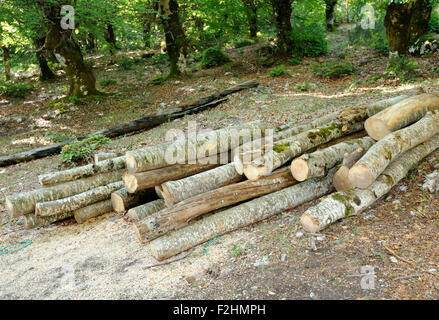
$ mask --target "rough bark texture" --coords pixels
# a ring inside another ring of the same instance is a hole
[[[291,171],[294,178],[298,181],[303,181],[311,178],[322,177],[333,167],[342,162],[345,154],[353,152],[360,147],[366,150],[368,150],[376,141],[369,137],[365,137],[360,139],[348,140],[317,151],[310,154],[305,154],[292,161],[291,166]]]
[[[286,55],[290,54],[293,47],[291,36],[292,28],[291,22],[292,8],[292,0],[271,0],[272,5],[276,16],[277,40],[278,54],[282,55]]]
[[[380,140],[393,131],[400,129],[417,121],[423,117],[428,111],[432,111],[439,108],[439,94],[423,94],[414,96],[404,100],[390,107],[371,117],[365,121],[365,128],[369,135],[376,140]]]
[[[33,213],[24,215],[24,225],[27,230],[46,226],[58,221],[64,220],[73,217],[73,213],[71,212],[66,212],[64,213],[47,217],[41,217],[37,216]]]
[[[177,163],[186,163],[193,160],[211,156],[229,151],[242,143],[244,137],[253,136],[256,134],[264,134],[264,125],[260,122],[255,122],[249,125],[245,125],[235,126],[218,130],[205,134],[200,134],[196,136],[178,140],[174,142],[169,142],[154,146],[134,151],[130,151],[126,153],[126,164],[128,172],[132,174],[165,167]]]
[[[11,78],[11,69],[9,59],[10,61],[10,56],[9,49],[5,46],[3,46],[1,47],[2,51],[3,64],[4,66],[5,78],[8,82]]]
[[[129,210],[128,209],[127,215],[130,219],[134,221],[138,221],[147,218],[148,216],[165,208],[165,205],[163,200],[162,199],[158,199],[151,202],[133,208]]]
[[[435,171],[425,177],[424,184],[422,185],[422,189],[425,190],[429,191],[431,193],[437,193],[439,190],[439,173],[436,169]]]
[[[49,187],[13,195],[6,197],[6,204],[9,212],[13,218],[15,218],[35,211],[35,207],[36,203],[56,200],[72,196],[100,186],[109,184],[115,182],[120,181],[122,177],[123,171],[119,171],[111,172],[93,176],[88,178],[77,180],[56,185]]]
[[[178,180],[165,182],[161,186],[164,200],[167,206],[171,207],[179,202],[192,197],[236,182],[240,181],[244,178],[236,172],[233,162],[195,175]]]
[[[157,213],[138,223],[137,231],[136,233],[142,243],[148,242],[166,233],[179,227],[193,219],[206,213],[238,203],[277,191],[290,186],[296,183],[292,176],[288,167],[285,167],[278,170],[268,177],[263,178],[255,182],[249,180],[235,184],[233,184],[201,194],[185,200],[170,208],[165,209]]]
[[[111,194],[111,200],[113,207],[114,211],[118,213],[122,213],[132,208],[156,199],[155,190],[153,189],[148,189],[144,190],[134,193],[130,193],[124,188],[123,188],[116,191]]]
[[[326,27],[327,31],[331,32],[335,31],[334,21],[334,17],[335,7],[337,3],[337,0],[325,0],[326,8],[325,12],[326,20]]]
[[[73,211],[74,217],[77,223],[81,224],[92,218],[108,213],[113,211],[113,208],[111,200],[104,200],[78,209]]]
[[[364,125],[364,121],[367,117],[367,109],[362,107],[352,107],[340,112],[336,121],[334,121],[323,127],[306,131],[287,139],[281,140],[276,142],[272,150],[268,152],[262,157],[255,160],[249,165],[244,165],[244,173],[249,180],[256,180],[263,176],[270,174],[275,169],[280,167],[295,157],[313,148],[343,136],[363,130]]]
[[[341,167],[335,172],[333,179],[333,185],[337,191],[345,191],[354,188],[354,187],[349,179],[348,174],[349,176],[349,170],[367,151],[362,148],[358,148],[357,150],[351,153],[345,153]]]
[[[118,154],[113,152],[107,152],[109,153],[102,152],[101,152],[94,154],[94,155],[93,159],[95,164],[97,164],[102,161],[110,159],[113,159],[118,157]]]
[[[402,153],[429,139],[433,136],[439,133],[439,114],[433,114],[429,113],[413,125],[400,130],[396,131],[382,139],[369,149],[367,153],[349,170],[349,179],[355,187],[364,189],[369,187],[375,180],[385,169],[392,160]]]
[[[336,192],[322,199],[317,205],[310,208],[302,215],[301,220],[302,226],[307,232],[316,233],[338,220],[352,215],[356,215],[371,205],[378,199],[388,193],[393,186],[406,176],[412,166],[431,153],[439,147],[439,134],[428,141],[406,152],[392,162],[374,183],[370,187],[365,190],[359,189],[354,189],[344,192]]]
[[[257,4],[257,0],[242,0],[243,3],[245,8],[245,12],[246,14],[249,27],[250,38],[256,38],[257,36],[258,29],[257,18],[257,12],[258,8]]]
[[[269,194],[234,207],[214,214],[198,221],[192,224],[156,239],[151,242],[151,247],[153,254],[157,260],[161,261],[209,240],[224,234],[268,218],[287,209],[293,208],[303,203],[319,197],[333,190],[331,182],[333,170],[331,170],[326,178],[320,179],[313,179],[291,187]]]
[[[178,164],[163,168],[132,174],[127,173],[123,175],[123,180],[125,187],[128,191],[128,192],[133,193],[153,187],[167,181],[184,178],[201,172],[209,170],[218,166],[218,164]]]
[[[46,54],[45,50],[41,49],[44,47],[45,38],[44,37],[42,38],[35,38],[34,40],[34,44],[36,51],[36,56],[39,66],[40,71],[39,80],[41,81],[45,81],[50,80],[55,78],[55,75],[48,65],[46,58]]]
[[[227,100],[221,98],[244,89],[255,87],[259,84],[256,80],[252,80],[231,87],[223,91],[215,93],[175,109],[169,110],[165,112],[158,112],[148,116],[137,119],[92,133],[92,135],[101,134],[111,138],[130,133],[149,129],[171,120],[183,117],[186,115],[197,113],[216,106]],[[9,156],[0,157],[0,167],[6,166],[26,161],[42,158],[59,153],[63,146],[76,141],[83,140],[86,136],[78,137],[78,138],[28,151],[23,152]]]
[[[53,185],[65,182],[77,180],[78,179],[90,177],[98,174],[110,172],[123,169],[125,168],[125,157],[124,156],[116,158],[105,160],[100,162],[97,164],[91,164],[62,171],[40,175],[38,178],[41,185],[46,186]]]
[[[50,201],[44,202],[40,202],[36,204],[35,213],[38,216],[49,216],[54,215],[65,212],[70,212],[97,202],[105,200],[110,199],[111,193],[123,187],[123,183],[120,181],[96,188],[61,199]]]

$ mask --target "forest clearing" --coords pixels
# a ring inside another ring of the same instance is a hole
[[[430,10],[421,43],[419,33],[405,45],[391,37],[386,18],[395,8],[374,3],[376,28],[370,31],[360,27],[365,1],[337,1],[235,1],[229,7],[204,1],[200,8],[172,1],[127,1],[113,0],[123,11],[116,14],[99,8],[99,0],[91,8],[103,18],[94,30],[78,8],[79,31],[56,41],[74,41],[96,83],[87,87],[74,71],[58,57],[69,53],[49,44],[53,23],[41,30],[44,52],[54,78],[41,82],[42,69],[28,39],[23,48],[13,45],[14,36],[31,39],[26,27],[18,27],[13,14],[25,0],[0,8],[0,46],[10,48],[0,83],[0,248],[15,244],[13,253],[0,250],[0,299],[254,299],[287,300],[298,299],[439,299],[439,197],[439,88],[439,13],[434,9],[436,2],[413,0],[413,4]],[[287,2],[291,9],[289,30],[303,30],[304,39],[282,39],[285,33],[279,20]],[[50,15],[68,1],[42,1],[41,15],[52,22],[62,18]],[[256,32],[248,14],[232,14],[239,6],[256,6]],[[203,28],[198,26],[203,13],[216,12]],[[109,26],[115,30],[89,43],[90,38]],[[143,35],[131,33],[147,20],[151,24]],[[191,44],[186,47],[168,38],[168,33]],[[169,156],[178,154],[184,161],[169,163]],[[364,276],[372,274],[372,286],[364,286]],[[233,21],[229,24],[216,22],[225,15]],[[168,19],[164,19],[163,3],[168,4]],[[213,65],[203,65],[209,58],[212,50]],[[138,46],[150,34],[148,46]],[[87,8],[82,0],[72,6]],[[36,19],[31,13],[23,19]],[[179,17],[183,23],[175,30]],[[136,21],[138,13],[145,21]]]

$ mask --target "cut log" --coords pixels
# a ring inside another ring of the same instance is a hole
[[[154,256],[157,260],[161,261],[209,240],[235,230],[268,218],[285,210],[290,209],[321,196],[333,190],[332,183],[331,185],[333,171],[332,169],[324,179],[313,179],[281,190],[261,197],[211,215],[173,232],[151,241],[151,248]]]
[[[414,123],[426,115],[427,112],[435,110],[439,108],[439,93],[431,94],[424,93],[420,95],[414,96],[401,101],[371,117],[365,121],[365,128],[369,135],[376,140],[380,140],[392,132]]]
[[[111,172],[116,170],[120,170],[125,168],[125,157],[124,156],[102,161],[97,164],[90,164],[83,166],[61,171],[40,175],[38,178],[41,185],[48,186],[79,179],[93,176],[97,174]]]
[[[243,180],[243,177],[237,173],[233,163],[230,163],[186,178],[174,181],[170,181],[166,182],[161,185],[164,200],[167,206],[171,207],[179,202],[197,195]]]
[[[239,183],[233,184],[201,194],[185,200],[173,207],[164,209],[137,223],[135,227],[137,236],[142,243],[146,243],[168,232],[177,228],[193,219],[206,213],[264,195],[277,191],[290,186],[296,183],[292,176],[288,167],[284,167],[276,171],[270,176],[262,178],[256,182],[247,180]]]
[[[321,177],[325,176],[329,169],[335,166],[339,163],[343,161],[344,154],[353,152],[360,147],[366,150],[370,148],[376,141],[369,137],[365,137],[360,139],[348,140],[317,151],[310,154],[305,154],[293,160],[291,164],[291,171],[294,178],[298,181],[303,181],[312,178]]]
[[[126,188],[128,192],[133,193],[143,190],[148,189],[167,181],[172,180],[179,179],[199,173],[204,171],[209,170],[218,166],[218,164],[177,164],[169,167],[162,168],[134,174],[125,173],[123,176],[123,181]]]
[[[92,218],[98,217],[99,216],[113,211],[113,208],[111,200],[104,200],[78,209],[73,211],[74,217],[77,223],[81,224]]]
[[[344,156],[343,161],[341,166],[334,175],[333,180],[333,185],[337,191],[345,191],[354,188],[348,177],[349,173],[349,169],[368,151],[362,148],[358,148],[357,150],[351,153],[346,153]]]
[[[24,225],[27,230],[46,226],[58,221],[60,221],[74,217],[72,212],[66,212],[64,213],[47,217],[39,217],[37,216],[33,213],[24,215]]]
[[[14,218],[34,212],[36,203],[56,200],[72,196],[100,186],[109,184],[121,180],[123,172],[123,170],[112,172],[97,175],[87,178],[64,183],[49,187],[13,195],[6,197],[6,205],[11,216]]]
[[[116,191],[111,194],[111,201],[113,206],[113,210],[118,213],[123,213],[132,208],[156,199],[155,190],[151,188],[134,193],[130,193],[125,189],[127,188],[123,188]]]
[[[437,193],[439,190],[439,173],[436,169],[435,171],[425,177],[424,183],[422,186],[422,190],[427,191],[428,191],[431,193]]]
[[[164,199],[163,190],[161,185],[156,186],[154,187],[155,189],[155,191],[157,195],[160,199]]]
[[[35,211],[36,216],[48,216],[55,215],[60,213],[72,211],[89,205],[101,201],[106,200],[111,198],[111,193],[123,187],[123,183],[119,181],[104,186],[95,188],[72,196],[56,200],[44,202],[40,202],[36,204]]]
[[[404,153],[394,160],[371,186],[365,190],[359,189],[352,189],[345,192],[337,192],[325,197],[316,205],[308,209],[301,217],[301,222],[303,227],[307,232],[316,233],[320,231],[336,221],[345,217],[358,214],[371,205],[377,200],[389,192],[393,186],[406,176],[412,166],[427,156],[439,147],[439,134],[431,139]]]
[[[366,153],[349,171],[349,179],[355,188],[367,189],[385,169],[392,159],[404,152],[429,139],[433,136],[439,133],[439,114],[435,114],[427,113],[422,119],[408,127],[391,133],[371,147]]]
[[[118,154],[113,152],[98,152],[100,153],[95,153],[93,159],[94,157],[94,164],[97,164],[102,161],[115,158],[118,157]]]
[[[367,116],[367,108],[355,107],[342,111],[339,115],[337,120],[331,123],[326,126],[315,129],[308,130],[290,138],[276,142],[272,150],[268,152],[262,157],[251,162],[253,163],[244,166],[244,174],[250,180],[256,180],[263,176],[269,175],[273,170],[282,166],[292,159],[313,148],[343,136],[363,130],[364,125],[364,121]]]
[[[150,215],[159,211],[165,208],[165,205],[163,199],[159,199],[133,208],[129,210],[128,209],[127,216],[133,221],[138,221],[142,219],[146,218]]]
[[[259,82],[252,80],[231,87],[227,89],[196,101],[165,112],[159,112],[137,119],[92,133],[92,135],[101,134],[111,138],[134,132],[146,130],[167,122],[171,120],[183,117],[186,115],[197,113],[219,105],[228,99],[221,99],[230,94],[249,88],[256,87]],[[0,157],[0,167],[45,157],[59,153],[64,145],[81,140],[86,139],[86,135],[78,138],[63,142],[8,156],[4,157]]]
[[[126,154],[126,164],[128,173],[132,174],[161,168],[176,164],[195,164],[200,159],[207,157],[211,157],[216,154],[221,154],[225,155],[229,150],[233,149],[245,141],[248,141],[254,137],[260,137],[265,134],[265,126],[259,120],[250,124],[230,127],[174,141],[134,151],[128,151]],[[221,161],[220,164],[225,164],[230,162],[227,156],[227,161]]]

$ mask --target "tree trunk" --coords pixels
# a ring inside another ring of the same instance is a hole
[[[40,202],[46,202],[64,198],[84,192],[97,187],[115,182],[120,181],[122,177],[123,172],[122,170],[116,171],[93,176],[85,179],[77,180],[56,185],[49,187],[13,195],[6,197],[6,205],[11,216],[11,217],[15,218],[35,211],[35,205]]]
[[[43,49],[45,41],[45,38],[35,38],[34,40],[34,44],[36,51],[36,57],[39,65],[40,73],[39,80],[42,81],[47,81],[55,78],[55,75],[48,65],[45,52]]]
[[[105,160],[113,159],[118,157],[118,154],[114,152],[97,152],[99,153],[95,153],[93,157],[94,164],[96,165]]]
[[[380,140],[392,132],[414,123],[423,117],[428,111],[432,111],[439,108],[439,93],[435,94],[423,94],[411,97],[400,102],[392,106],[369,118],[365,122],[365,128],[369,136],[376,140]]]
[[[243,4],[245,8],[245,12],[247,17],[247,19],[249,26],[250,37],[253,39],[257,37],[258,27],[257,22],[257,7],[256,0],[242,0]]]
[[[298,181],[304,181],[313,178],[325,176],[329,169],[335,166],[342,161],[345,154],[353,152],[360,147],[366,150],[370,148],[375,142],[371,137],[365,137],[360,139],[348,140],[317,151],[310,154],[305,154],[293,160],[291,164],[291,171],[294,178]]]
[[[111,200],[104,200],[99,202],[98,202],[78,209],[73,211],[74,217],[77,223],[81,224],[92,218],[98,217],[99,216],[113,211],[113,208]]]
[[[414,0],[404,3],[399,3],[393,2],[388,5],[386,9],[386,13],[384,21],[390,54],[395,55],[406,54],[409,47],[410,42],[415,40],[427,32],[431,14],[432,6],[429,0]]]
[[[335,31],[334,22],[334,16],[335,8],[337,4],[337,0],[325,0],[326,8],[325,12],[326,18],[326,25],[327,31],[331,32]]]
[[[55,222],[64,220],[73,217],[73,213],[71,212],[66,212],[64,213],[52,216],[44,217],[37,216],[33,213],[24,215],[24,225],[26,230],[42,227],[49,225]]]
[[[78,179],[90,177],[98,174],[110,172],[117,170],[124,169],[125,167],[125,156],[119,157],[102,161],[97,164],[90,164],[83,166],[61,171],[45,174],[38,176],[40,184],[44,186],[48,186],[70,181],[78,180]]]
[[[317,198],[333,190],[331,182],[333,170],[331,170],[326,178],[320,179],[313,179],[281,190],[244,203],[211,215],[185,227],[156,239],[151,242],[151,247],[153,254],[157,260],[161,261],[209,240],[235,230],[268,218],[285,210],[290,209]]]
[[[293,45],[291,36],[292,28],[291,22],[292,8],[292,0],[271,0],[273,8],[275,12],[276,17],[277,37],[277,46],[279,55],[289,55],[293,49]]]
[[[166,46],[170,62],[170,76],[179,76],[186,67],[187,45],[187,41],[180,20],[177,0],[159,0],[159,9],[160,19],[164,29],[165,35]]]
[[[368,188],[385,169],[393,159],[397,158],[401,154],[410,149],[422,143],[439,133],[439,114],[434,114],[428,113],[426,116],[414,124],[408,127],[395,132],[386,136],[369,149],[369,151],[349,170],[349,179],[352,183],[354,187],[364,189]]]
[[[400,157],[390,164],[374,183],[365,190],[358,189],[354,189],[344,192],[336,192],[324,198],[316,205],[308,209],[301,217],[301,222],[303,227],[307,232],[316,233],[320,231],[336,221],[343,218],[360,213],[390,191],[393,186],[406,176],[413,164],[417,163],[432,152],[439,147],[439,134],[428,141],[406,152]]]
[[[163,199],[159,199],[133,208],[129,210],[128,209],[127,216],[133,221],[138,221],[146,218],[152,214],[153,214],[165,208],[165,204]]]
[[[133,193],[150,188],[151,188],[164,182],[179,179],[196,174],[201,172],[206,171],[218,166],[216,162],[215,164],[178,164],[167,167],[134,174],[130,174],[128,173],[124,174],[123,179],[124,185],[128,192]]]
[[[333,179],[333,185],[337,191],[345,191],[354,188],[348,177],[349,173],[349,169],[368,151],[362,148],[358,148],[357,150],[351,153],[345,153],[341,167],[335,172]]]
[[[167,181],[161,185],[163,197],[167,206],[171,207],[183,200],[190,198],[199,194],[202,194],[242,180],[244,178],[236,172],[233,162],[211,170],[206,171],[183,179],[172,181]]]
[[[116,39],[114,31],[114,28],[112,24],[107,24],[107,27],[105,39],[109,45],[110,47],[110,55],[112,55],[113,56],[118,48],[116,43]]]
[[[201,194],[185,200],[170,208],[165,209],[139,222],[135,225],[136,233],[142,243],[148,242],[168,232],[177,228],[201,215],[218,209],[223,208],[251,199],[277,191],[290,186],[296,183],[292,176],[288,167],[285,167],[278,170],[271,175],[255,182],[249,180],[235,184],[233,184]]]
[[[6,46],[2,46],[1,49],[2,49],[3,55],[2,54],[4,69],[6,82],[7,80],[8,82],[11,78],[11,69],[9,59],[10,61],[10,54],[9,50]]]
[[[158,185],[154,187],[155,191],[157,195],[160,199],[164,199],[163,190],[161,185]]]
[[[114,211],[118,213],[123,213],[134,207],[138,206],[145,203],[156,199],[155,190],[153,189],[149,189],[143,190],[139,192],[134,193],[130,193],[124,188],[116,191],[111,194],[111,200],[113,207]]]

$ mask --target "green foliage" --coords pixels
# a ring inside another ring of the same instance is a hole
[[[295,89],[297,90],[304,91],[308,91],[310,88],[311,87],[309,83],[307,82],[302,82],[304,83],[300,83],[296,84]]]
[[[248,39],[242,39],[235,42],[234,42],[233,46],[236,48],[240,48],[252,45],[256,43],[254,40]]]
[[[288,64],[292,65],[296,65],[300,64],[301,60],[302,60],[301,57],[295,57],[293,58],[292,58],[287,61],[288,63]]]
[[[432,13],[431,18],[429,24],[429,30],[430,32],[439,33],[439,13],[435,10],[433,10]]]
[[[100,81],[100,85],[103,87],[105,87],[109,85],[113,85],[118,83],[119,82],[115,79],[104,79]]]
[[[29,83],[20,83],[7,81],[7,82],[0,81],[0,96],[14,97],[18,98],[22,98],[26,96],[30,93],[30,91],[34,89],[34,85]]]
[[[116,63],[119,67],[120,68],[124,70],[131,70],[133,67],[135,63],[135,61],[129,58],[124,56],[119,60]]]
[[[243,254],[243,250],[241,246],[239,244],[235,244],[232,248],[232,255],[236,257],[237,256],[239,256]]]
[[[230,61],[230,58],[222,51],[218,48],[216,47],[212,47],[203,51],[200,65],[201,65],[202,68],[210,68],[214,67],[219,66]]]
[[[154,86],[163,84],[168,78],[168,76],[166,75],[159,75],[161,74],[154,76],[150,79],[149,83]]]
[[[49,131],[45,133],[44,138],[49,140],[55,143],[63,142],[75,138],[75,136],[65,134],[54,131]]]
[[[341,78],[350,75],[354,73],[354,68],[352,64],[346,61],[338,61],[330,60],[325,63],[319,64],[317,63],[312,66],[312,72],[319,77],[332,79]]]
[[[279,67],[271,69],[269,73],[268,74],[269,76],[274,77],[280,76],[285,74],[290,75],[292,73],[287,70],[285,70],[285,65],[280,65]]]
[[[291,34],[291,38],[293,43],[294,48],[292,53],[296,56],[302,56],[315,57],[324,54],[328,52],[328,45],[326,39],[325,31],[321,24],[315,23],[309,24],[301,24],[294,26]]]
[[[403,82],[416,79],[420,75],[418,70],[420,67],[417,61],[413,60],[409,60],[406,56],[395,56],[390,59],[389,64],[386,70],[386,75],[389,77],[397,77]]]
[[[93,152],[103,145],[108,144],[111,140],[103,135],[88,135],[84,140],[74,142],[64,146],[62,149],[61,154],[62,161],[73,166],[84,162],[91,158]]]

